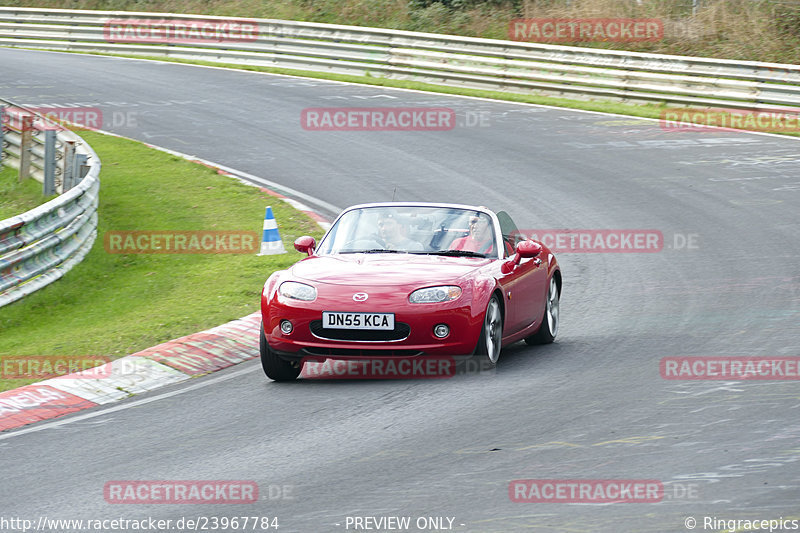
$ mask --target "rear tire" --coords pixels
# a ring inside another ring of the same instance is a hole
[[[296,379],[300,373],[302,368],[302,362],[295,366],[279,357],[269,346],[266,340],[264,332],[263,321],[260,328],[260,356],[263,369],[267,377],[275,381],[292,381]]]
[[[494,367],[498,361],[501,349],[503,328],[503,319],[499,301],[497,295],[493,295],[489,302],[485,314],[481,334],[475,351],[480,363],[487,363],[490,367]]]
[[[560,301],[560,297],[557,284],[554,275],[550,280],[543,320],[538,332],[524,339],[526,344],[531,345],[539,345],[552,343],[557,335],[559,323]]]

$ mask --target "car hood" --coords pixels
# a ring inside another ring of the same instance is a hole
[[[327,256],[311,256],[299,262],[289,269],[291,273],[296,278],[322,283],[364,286],[380,286],[414,284],[423,283],[428,284],[451,283],[490,263],[492,259],[471,258],[410,254],[339,254]]]

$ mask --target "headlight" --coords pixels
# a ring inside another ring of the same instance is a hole
[[[461,296],[462,291],[460,287],[456,286],[438,286],[419,289],[411,293],[409,297],[409,303],[437,303],[451,301],[456,299]]]
[[[288,281],[280,284],[279,291],[280,295],[287,298],[305,301],[311,301],[315,300],[317,295],[315,287],[303,283]]]

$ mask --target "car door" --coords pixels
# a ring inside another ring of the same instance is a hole
[[[547,289],[547,266],[542,256],[534,258],[523,258],[515,268],[506,274],[501,274],[500,282],[503,289],[506,302],[504,335],[508,336],[523,330],[541,318]],[[501,229],[505,250],[506,260],[513,258],[515,253],[514,248],[522,239],[516,226],[508,214],[503,211],[497,214]]]
[[[510,273],[502,275],[500,282],[503,287],[506,303],[504,334],[506,336],[516,333],[529,326],[535,321],[540,320],[544,306],[545,291],[547,287],[547,277],[546,266],[540,257],[523,259]]]

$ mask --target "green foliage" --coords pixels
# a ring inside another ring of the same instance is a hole
[[[800,5],[794,4],[778,4],[775,8],[775,14],[774,19],[775,23],[775,27],[778,33],[785,36],[795,38],[800,38]]]
[[[4,166],[0,174],[0,220],[8,218],[25,212],[45,202],[54,196],[46,197],[42,195],[42,184],[30,178],[21,183],[18,180],[18,171],[8,166]]]

